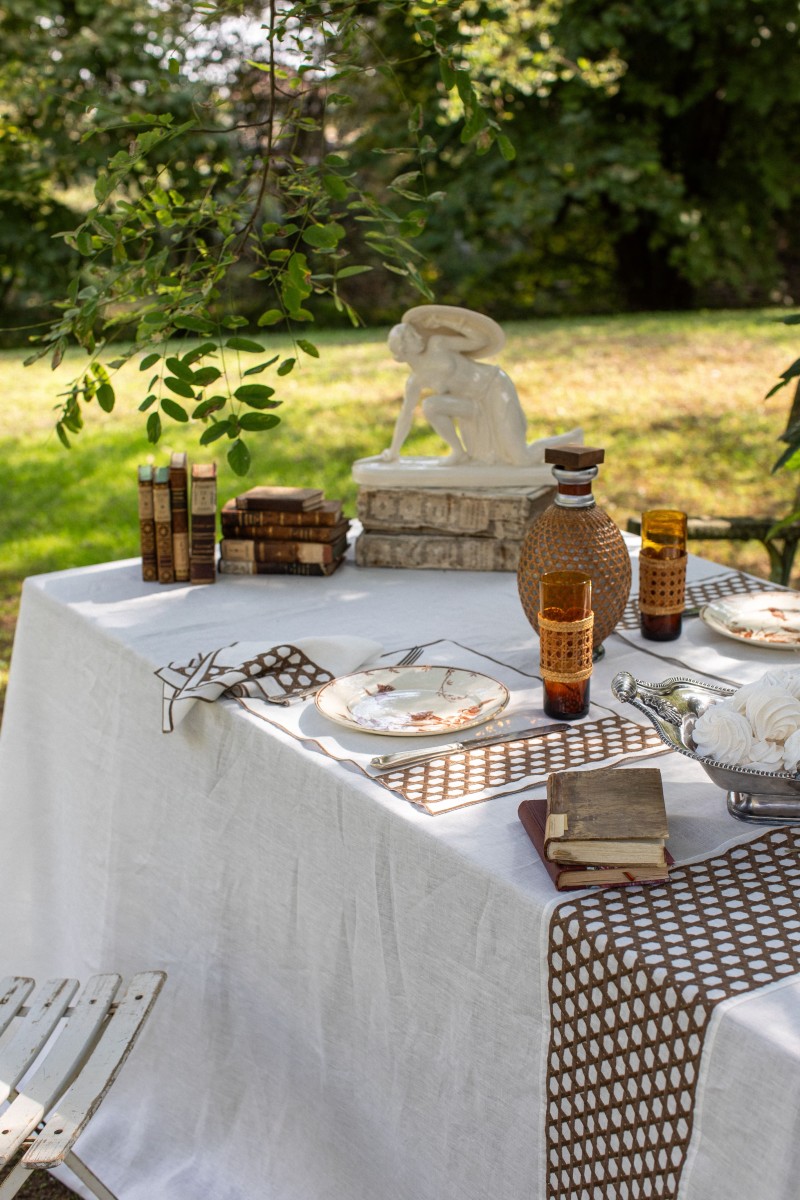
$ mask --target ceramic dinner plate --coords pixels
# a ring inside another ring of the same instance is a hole
[[[509,693],[501,683],[483,674],[452,667],[417,665],[402,667],[386,667],[362,671],[336,679],[323,686],[315,697],[316,706],[321,713],[339,724],[362,731],[398,736],[414,736],[445,733],[469,728],[496,716],[508,703]]]
[[[700,612],[700,617],[711,629],[730,638],[767,648],[800,650],[800,593],[789,591],[766,591],[722,599],[704,606]]]

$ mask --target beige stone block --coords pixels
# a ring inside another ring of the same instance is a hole
[[[428,534],[363,532],[358,538],[355,549],[357,566],[485,571],[515,571],[519,562],[522,540]]]
[[[555,495],[555,489],[481,491],[429,489],[373,489],[361,488],[357,500],[357,514],[366,532],[396,532],[445,533],[510,541],[521,540],[531,520],[547,508]]]

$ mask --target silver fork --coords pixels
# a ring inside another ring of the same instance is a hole
[[[316,694],[324,684],[319,684],[302,691],[297,691],[283,696],[273,697],[262,697],[269,703],[284,706],[289,706],[295,701],[308,698]],[[419,659],[423,652],[423,647],[414,646],[393,666],[411,666]]]

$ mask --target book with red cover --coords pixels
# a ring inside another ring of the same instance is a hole
[[[270,486],[256,486],[235,498],[236,507],[245,511],[271,509],[278,511],[299,512],[319,508],[324,498],[324,493],[321,489],[313,488]]]
[[[547,798],[543,797],[523,800],[518,809],[518,816],[558,891],[581,889],[588,887],[612,887],[661,884],[668,881],[668,871],[661,867],[637,865],[597,865],[560,864],[546,858],[544,849],[547,814]],[[667,850],[666,857],[668,866],[675,861]]]

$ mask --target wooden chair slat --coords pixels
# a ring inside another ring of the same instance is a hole
[[[102,1033],[75,1080],[61,1099],[22,1161],[28,1168],[51,1168],[61,1162],[103,1099],[132,1048],[166,979],[164,972],[142,972],[133,977],[124,996],[107,1021]]]
[[[0,1102],[4,1102],[21,1078],[30,1067],[58,1024],[78,988],[78,981],[66,979],[49,980],[34,996],[28,1012],[19,1028],[0,1051]]]
[[[35,985],[35,980],[25,977],[7,977],[0,980],[0,1035],[2,1035],[26,1000]]]
[[[0,1118],[0,1168],[8,1164],[25,1139],[44,1118],[47,1111],[72,1081],[91,1050],[104,1023],[121,981],[120,975],[98,975],[89,980],[74,1006],[65,1017],[65,1023],[33,1075],[24,1081],[23,1089]]]

